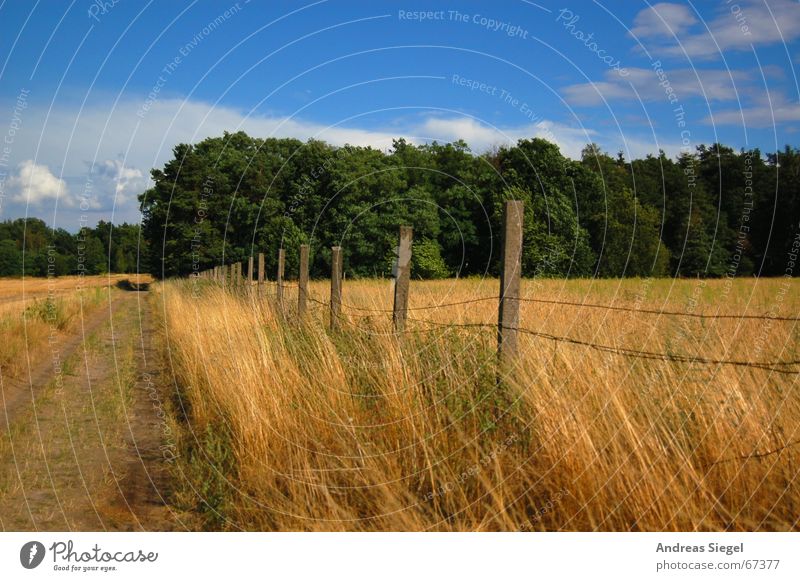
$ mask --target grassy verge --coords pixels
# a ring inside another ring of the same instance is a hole
[[[276,530],[781,530],[798,528],[800,399],[795,387],[796,377],[756,368],[633,359],[555,340],[523,335],[519,363],[507,381],[496,382],[494,331],[490,328],[461,327],[441,328],[414,321],[402,338],[391,334],[388,284],[378,281],[348,282],[344,323],[338,332],[327,329],[325,308],[316,304],[303,326],[293,320],[290,294],[285,318],[271,300],[231,295],[211,286],[177,282],[159,288],[164,335],[179,396],[183,503],[204,512],[206,528]],[[796,326],[754,319],[680,319],[636,313],[641,309],[742,313],[798,313],[799,292],[781,290],[783,281],[736,281],[726,290],[725,281],[627,281],[526,281],[525,295],[563,302],[601,302],[629,307],[630,313],[532,302],[523,306],[522,326],[544,333],[603,345],[717,359],[782,360],[799,358]],[[411,307],[465,301],[496,293],[497,281],[443,281],[413,285]],[[497,304],[487,300],[423,311],[426,320],[443,324],[493,323]],[[311,289],[316,300],[325,298],[323,282]]]

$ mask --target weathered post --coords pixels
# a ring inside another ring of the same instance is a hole
[[[300,244],[299,266],[298,287],[298,319],[302,320],[305,316],[307,305],[308,279],[309,271],[309,244]]]
[[[330,308],[330,319],[331,328],[335,329],[338,325],[341,308],[342,287],[341,283],[342,271],[342,250],[340,246],[334,246],[331,250],[331,285]]]
[[[234,266],[234,286],[237,290],[240,288],[242,281],[242,277],[241,273],[242,267],[242,262],[237,262]]]
[[[284,271],[285,253],[283,248],[278,249],[278,260],[276,282],[276,294],[278,306],[280,310],[283,310],[283,285]]]
[[[261,295],[263,294],[263,290],[265,278],[265,264],[264,253],[258,253],[258,294]]]
[[[247,277],[248,283],[248,287],[247,289],[248,293],[252,292],[252,285],[254,278],[253,274],[254,268],[254,259],[252,255],[248,259],[248,273]]]
[[[221,281],[220,279],[221,284],[224,289],[228,287],[228,265],[222,264],[220,267],[221,271],[220,270]]]
[[[518,346],[518,333],[520,304],[522,240],[522,235],[524,212],[524,202],[517,200],[511,200],[505,202],[504,217],[504,242],[503,246],[498,325],[498,353],[501,367],[508,367],[517,356]]]
[[[398,255],[395,276],[394,302],[393,311],[393,319],[394,327],[397,332],[402,332],[405,327],[407,315],[411,261],[413,232],[412,226],[401,226],[399,233]]]

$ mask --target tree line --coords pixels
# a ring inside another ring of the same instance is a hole
[[[51,228],[38,218],[19,219],[0,222],[0,276],[58,276],[76,274],[132,273],[137,272],[139,260],[149,265],[149,260],[146,255],[147,243],[140,244],[139,236],[140,226],[136,224],[113,225],[109,222],[101,221],[93,228],[86,227],[73,234],[61,228]]]
[[[722,145],[701,146],[672,160],[662,152],[629,162],[621,154],[612,157],[593,144],[586,146],[579,161],[566,158],[552,142],[529,138],[476,156],[463,141],[414,145],[398,138],[389,151],[353,146],[334,147],[321,141],[278,138],[259,139],[237,132],[174,147],[172,160],[151,173],[155,185],[141,195],[142,237],[150,243],[150,272],[159,277],[182,276],[220,264],[243,261],[259,252],[266,253],[268,272],[274,272],[278,247],[285,248],[288,274],[297,268],[299,243],[312,244],[311,276],[325,277],[330,271],[330,246],[343,245],[347,275],[369,277],[390,275],[399,225],[414,226],[413,277],[418,278],[496,274],[499,267],[502,208],[506,198],[525,201],[523,275],[528,276],[640,276],[738,276],[783,274],[800,218],[800,151],[787,146],[784,151],[764,155],[757,149],[735,151]]]
[[[782,275],[800,245],[800,151],[790,147],[766,155],[757,149],[736,151],[723,145],[700,146],[673,159],[663,153],[629,161],[620,154],[612,156],[590,143],[577,161],[565,157],[554,144],[541,139],[527,139],[475,155],[463,141],[415,145],[398,138],[389,151],[353,146],[336,147],[321,141],[280,138],[259,139],[237,132],[174,147],[172,160],[151,172],[154,185],[139,196],[143,224],[113,225],[105,221],[74,234],[32,218],[0,222],[0,276],[19,275],[30,275],[148,271],[158,278],[189,275],[221,263],[245,262],[249,256],[265,252],[268,272],[275,272],[278,248],[285,248],[287,275],[297,270],[299,244],[311,244],[311,276],[326,277],[330,270],[330,246],[343,245],[347,276],[390,276],[399,225],[414,226],[412,277],[420,278],[498,274],[503,202],[511,198],[525,201],[523,275],[548,277],[719,276]]]

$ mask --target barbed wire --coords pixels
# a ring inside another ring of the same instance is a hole
[[[524,302],[581,307],[648,314],[654,315],[677,316],[706,319],[735,319],[758,320],[770,320],[788,322],[800,322],[800,317],[722,313],[718,314],[704,313],[697,313],[651,309],[635,308],[612,305],[543,299],[524,297],[513,298],[509,296],[509,300],[517,300]],[[488,301],[498,301],[498,296],[487,296],[467,300],[412,307],[408,307],[407,311],[416,311],[429,310]],[[363,307],[342,302],[342,308],[365,312],[386,313],[394,313],[393,309],[387,309]]]
[[[541,338],[585,347],[607,353],[642,359],[694,364],[735,366],[756,368],[782,374],[800,374],[800,370],[784,369],[788,367],[800,366],[800,360],[788,361],[767,362],[715,359],[634,349],[622,347],[614,347],[573,338],[517,327],[500,326],[496,324],[486,323],[441,323],[424,319],[407,318],[409,321],[437,326],[441,328],[459,327],[464,328],[483,328],[516,330],[521,333]]]
[[[665,353],[621,347],[615,347],[583,340],[520,327],[506,327],[502,329],[514,330],[524,334],[558,342],[581,346],[606,353],[639,359],[691,364],[744,367],[759,369],[781,374],[795,375],[800,374],[800,370],[788,368],[800,366],[800,360],[764,362],[727,359],[717,359],[685,355]],[[429,329],[415,329],[415,331],[431,331],[437,328],[490,328],[496,331],[501,328],[498,324],[490,323],[447,323],[411,317],[406,317],[407,321],[429,325],[433,327]],[[306,295],[309,301],[324,307],[329,307],[331,303],[327,301],[321,301],[312,296]],[[480,300],[487,300],[495,297],[485,297],[455,304],[462,304],[466,302],[476,302]],[[389,310],[359,309],[354,310],[365,310],[373,312],[393,312]],[[341,303],[342,308],[347,308],[347,304]],[[363,321],[369,315],[358,318]],[[436,305],[441,307],[446,305]]]
[[[755,452],[745,455],[721,459],[704,465],[704,468],[709,469],[717,465],[738,461],[745,461],[753,459],[759,459],[778,454],[786,450],[794,447],[800,445],[800,438],[789,442],[775,449],[765,452]]]
[[[568,301],[559,301],[547,299],[540,299],[524,297],[519,297],[517,300],[524,302],[530,302],[548,304],[554,304],[601,309],[659,315],[674,316],[681,316],[708,319],[748,319],[765,320],[790,321],[795,322],[800,321],[800,317],[741,314],[722,313],[720,314],[702,313],[696,313],[653,309],[637,308],[609,305]]]
[[[415,307],[408,307],[407,311],[428,310],[442,308],[487,301],[488,300],[499,300],[496,296],[492,297],[483,297],[461,301],[448,303],[444,303],[432,305],[427,305]],[[395,311],[392,309],[387,309],[363,307],[344,303],[340,303],[343,308],[365,312],[384,313],[390,314]]]
[[[306,295],[307,300],[308,300],[319,305],[326,306],[330,306],[330,302],[325,301],[321,301],[317,299],[310,295]]]

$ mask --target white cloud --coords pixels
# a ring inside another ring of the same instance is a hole
[[[698,22],[696,18],[688,6],[668,3],[659,3],[639,12],[634,20],[634,26],[631,31],[634,36],[641,37],[652,37],[677,35],[683,33],[690,27]]]
[[[74,203],[69,194],[65,181],[53,175],[46,165],[37,164],[32,160],[26,160],[18,165],[16,174],[10,177],[8,183],[9,190],[12,194],[11,201],[21,203],[28,203],[38,206],[44,202],[57,199],[60,203],[70,207]]]
[[[723,125],[727,124],[734,125],[743,125],[750,128],[767,127],[775,127],[781,123],[800,121],[800,102],[788,100],[784,94],[774,93],[768,96],[764,94],[750,106],[739,109],[722,111],[706,118],[704,122]]]
[[[436,141],[444,142],[462,139],[469,144],[473,151],[482,151],[497,145],[515,144],[519,139],[539,137],[557,144],[563,153],[573,158],[579,158],[581,149],[589,142],[593,140],[596,134],[593,130],[576,128],[544,120],[523,126],[503,127],[496,127],[482,123],[473,118],[462,117],[460,118],[429,118],[416,128],[412,139],[419,141]]]
[[[90,171],[93,177],[93,189],[106,194],[113,193],[116,204],[124,204],[143,191],[147,186],[149,178],[139,168],[126,167],[121,159],[107,159],[92,166]]]
[[[721,2],[715,17],[707,22],[692,21],[693,16],[684,5],[663,3],[642,10],[635,18],[632,32],[643,41],[650,41],[650,46],[657,55],[681,56],[685,53],[689,58],[712,58],[728,51],[737,50],[750,51],[752,46],[789,42],[800,37],[800,3],[794,0],[772,0],[768,3],[763,0],[741,0],[737,2]],[[660,15],[673,29],[674,37],[659,17]]]
[[[653,69],[639,68],[630,68],[628,76],[624,78],[612,71],[607,72],[604,81],[571,85],[562,90],[565,97],[570,103],[577,105],[596,105],[603,104],[603,98],[607,101],[620,100],[635,100],[639,97],[646,102],[668,102],[665,88]],[[750,75],[744,71],[682,68],[682,69],[665,70],[667,80],[679,100],[694,97],[701,97],[707,101],[722,101],[737,100],[737,91],[739,96],[750,91]]]

